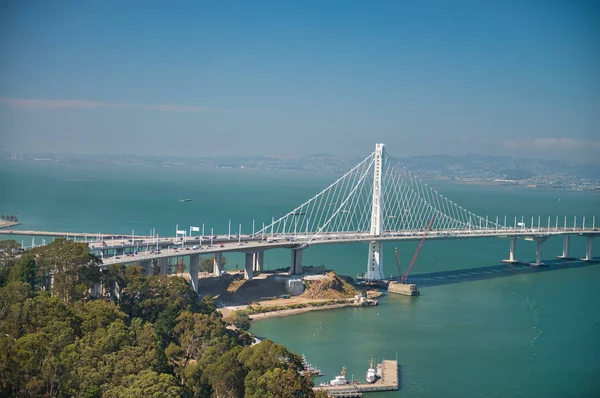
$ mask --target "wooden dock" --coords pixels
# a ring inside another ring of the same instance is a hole
[[[331,397],[362,397],[364,392],[391,391],[399,389],[398,378],[398,364],[396,360],[384,360],[382,363],[377,365],[377,372],[382,377],[372,384],[365,384],[358,382],[352,384],[337,386],[319,386],[312,388],[315,390],[321,390],[326,392]]]

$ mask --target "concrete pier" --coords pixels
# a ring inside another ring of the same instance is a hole
[[[264,251],[261,251],[254,253],[253,270],[255,272],[261,272],[263,271],[264,261]]]
[[[244,278],[247,280],[252,280],[253,278],[254,261],[255,253],[245,253],[245,267]]]
[[[592,261],[593,259],[593,236],[587,236],[586,252],[586,256],[580,259],[583,261]]]
[[[291,251],[291,255],[290,274],[302,274],[302,265],[303,249],[292,249]]]
[[[198,270],[200,262],[200,255],[198,254],[192,254],[194,255],[190,255],[189,276],[190,274],[190,283],[193,289],[197,294],[198,292]]]
[[[420,293],[416,284],[405,284],[397,282],[391,281],[388,286],[388,292],[409,296],[419,296]]]
[[[567,234],[563,236],[563,250],[562,255],[557,256],[558,259],[561,259],[566,261],[569,260],[575,260],[575,258],[570,256],[570,235]]]
[[[140,265],[144,271],[144,276],[147,276],[145,277],[152,275],[152,260],[145,260],[140,262]]]
[[[159,274],[163,275],[167,275],[169,266],[167,258],[159,258],[158,261]]]
[[[377,365],[377,374],[380,378],[375,383],[369,384],[363,384],[358,381],[352,384],[336,386],[322,386],[314,387],[313,390],[322,390],[332,397],[362,397],[362,393],[384,391],[393,391],[399,389],[398,363],[394,360],[384,360],[382,363]]]
[[[501,261],[505,263],[513,264],[519,262],[515,259],[516,247],[516,243],[517,239],[516,237],[512,237],[511,239],[510,237],[510,243],[509,258]]]
[[[213,267],[213,275],[216,276],[221,276],[222,270],[222,254],[221,252],[217,252],[214,256]]]
[[[535,262],[529,264],[532,266],[539,266],[543,265],[542,260],[542,244],[548,239],[545,237],[534,237],[533,239],[536,243],[536,258]]]

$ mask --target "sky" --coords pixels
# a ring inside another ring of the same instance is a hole
[[[310,1],[119,1],[7,0],[0,2],[0,149],[16,152],[83,153],[198,156],[304,154],[368,155],[380,141],[394,157],[440,154],[461,155],[468,153],[593,160],[600,154],[600,2],[570,0]]]

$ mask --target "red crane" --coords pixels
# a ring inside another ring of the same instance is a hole
[[[402,276],[402,273],[400,259],[398,249],[396,246],[395,250],[395,254],[397,262],[398,272],[398,279],[396,280],[401,280]]]
[[[424,232],[423,236],[417,248],[406,273],[402,278],[400,282],[405,283],[408,277],[411,270],[414,265],[429,231],[431,230],[435,218],[435,214],[431,219],[427,227]]]

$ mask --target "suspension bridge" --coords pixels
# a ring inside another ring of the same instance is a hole
[[[242,252],[246,254],[245,277],[252,280],[253,273],[262,270],[265,250],[284,248],[291,250],[290,274],[302,273],[302,252],[311,246],[359,242],[368,242],[369,246],[366,262],[365,280],[384,280],[383,257],[384,242],[427,239],[452,239],[504,237],[510,240],[509,258],[504,262],[515,263],[516,239],[536,241],[536,261],[530,265],[542,265],[542,244],[551,236],[562,235],[564,245],[561,259],[572,259],[570,252],[570,238],[574,235],[587,237],[586,253],[582,260],[592,261],[593,238],[599,234],[595,225],[595,217],[579,217],[569,219],[557,216],[544,219],[540,217],[489,219],[476,214],[454,202],[411,174],[397,159],[387,153],[383,144],[377,143],[374,151],[349,171],[319,193],[279,218],[265,224],[257,231],[244,235],[240,232],[232,239],[231,231],[226,235],[216,235],[192,237],[178,236],[183,231],[177,231],[176,237],[141,237],[129,239],[122,237],[108,241],[100,237],[89,242],[90,250],[102,256],[104,265],[119,263],[127,264],[138,263],[149,271],[156,266],[165,273],[169,258],[189,256],[193,284],[197,284],[197,266],[200,254],[214,254],[214,275],[221,275],[221,255],[226,252]],[[21,231],[10,231],[16,234]]]

